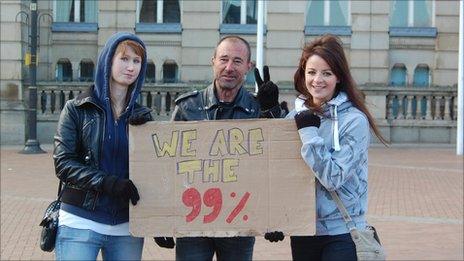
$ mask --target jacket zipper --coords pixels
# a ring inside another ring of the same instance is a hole
[[[102,131],[102,135],[98,135],[98,141],[97,141],[99,145],[98,152],[98,161],[96,161],[96,166],[97,170],[99,167],[99,163],[101,160],[101,153],[103,145],[103,142],[101,137],[105,135],[105,130],[106,114],[104,110],[98,105],[96,103],[92,103],[99,109],[100,109],[103,115],[103,119],[105,119],[100,123],[101,125]],[[95,199],[93,203],[92,209],[94,210],[96,208],[96,204],[98,200],[99,196],[99,194],[102,192],[97,191],[96,194]]]

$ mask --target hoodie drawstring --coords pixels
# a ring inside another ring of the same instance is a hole
[[[333,149],[336,151],[340,151],[339,135],[338,122],[338,112],[337,114],[338,106],[336,105],[335,104],[332,110],[332,107],[331,107],[333,119],[332,121],[333,139]]]

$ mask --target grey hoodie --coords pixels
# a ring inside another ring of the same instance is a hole
[[[336,97],[326,103],[322,111],[320,128],[308,127],[298,130],[302,142],[301,155],[304,160],[313,171],[316,178],[316,206],[317,212],[316,235],[337,235],[349,232],[340,212],[330,195],[329,190],[336,190],[342,200],[357,228],[362,229],[367,225],[365,218],[368,197],[367,182],[368,166],[369,126],[368,120],[364,113],[353,106],[344,92],[340,92]],[[303,105],[305,97],[301,96],[295,100],[295,109],[290,112],[286,118],[293,118],[300,111],[308,109]]]

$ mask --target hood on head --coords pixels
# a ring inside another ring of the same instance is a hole
[[[94,94],[105,108],[111,110],[111,107],[109,103],[109,86],[112,68],[112,62],[116,49],[120,42],[127,40],[132,40],[140,44],[146,50],[145,45],[141,39],[132,33],[124,32],[118,32],[120,33],[113,34],[107,41],[105,45],[102,49],[98,58],[94,85],[95,83]],[[146,51],[142,60],[141,69],[139,75],[136,80],[132,85],[132,92],[127,95],[131,95],[128,107],[132,108],[134,103],[140,92],[145,78],[147,60]]]

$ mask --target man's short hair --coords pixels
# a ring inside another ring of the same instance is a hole
[[[230,36],[226,36],[220,39],[217,44],[214,52],[214,56],[212,57],[216,57],[217,47],[223,42],[227,40],[238,41],[240,41],[245,44],[248,54],[247,56],[248,62],[251,61],[251,49],[249,43],[243,38],[239,36],[235,35],[228,35]]]

